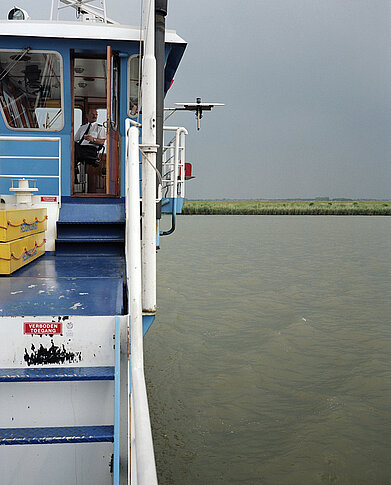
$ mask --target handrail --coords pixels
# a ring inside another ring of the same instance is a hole
[[[175,137],[170,141],[168,145],[164,145],[164,153],[174,151],[174,154],[168,157],[166,156],[163,162],[163,167],[173,166],[171,170],[167,171],[162,175],[163,179],[163,183],[166,182],[166,186],[161,189],[170,189],[170,194],[165,194],[174,199],[177,198],[179,193],[181,198],[184,198],[185,180],[184,168],[185,160],[185,137],[188,133],[184,127],[170,126],[164,126],[164,132],[172,131],[175,132]],[[175,138],[175,142],[173,145],[172,143]],[[179,182],[178,179],[178,173],[179,175]],[[175,159],[171,161],[173,157]]]
[[[175,144],[171,146],[172,140],[170,141],[169,145],[164,146],[164,154],[168,150],[174,150],[174,155],[169,157],[166,156],[163,166],[164,168],[169,165],[173,165],[173,169],[165,172],[163,176],[163,182],[166,181],[166,188],[170,191],[170,195],[173,200],[173,204],[171,220],[171,228],[167,231],[161,231],[159,234],[163,236],[172,234],[175,230],[176,224],[178,192],[181,198],[184,198],[185,180],[184,167],[185,169],[185,137],[188,133],[184,127],[168,126],[164,126],[164,131],[175,131]],[[165,187],[164,188],[162,183],[162,194]],[[170,161],[174,158],[173,162]]]
[[[56,178],[58,179],[58,199],[61,203],[61,137],[28,136],[22,136],[0,135],[0,141],[27,141],[32,142],[37,141],[42,142],[40,141],[48,142],[46,141],[58,142],[58,155],[50,157],[46,156],[13,155],[0,155],[0,159],[23,159],[34,160],[38,159],[43,160],[58,160],[58,175],[48,175],[22,174],[1,174],[0,178],[45,178],[49,179]]]
[[[131,413],[130,417],[131,427],[131,485],[157,485],[157,479],[148,403],[144,372],[143,345],[142,310],[141,248],[140,215],[139,154],[139,129],[135,126],[131,126],[131,120],[126,119],[126,222],[125,243],[128,297],[129,306],[130,346]]]

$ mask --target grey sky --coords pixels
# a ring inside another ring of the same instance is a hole
[[[168,27],[174,29],[190,43],[165,105],[172,106],[174,102],[194,100],[199,95],[203,100],[226,103],[225,107],[215,109],[203,118],[200,132],[196,133],[194,114],[178,113],[169,120],[173,123],[188,127],[187,160],[193,163],[196,178],[187,185],[188,198],[286,198],[323,196],[361,198],[391,198],[391,144],[389,136],[391,116],[391,3],[387,0],[249,0],[241,3],[236,0],[169,0]],[[138,2],[134,0],[107,0],[109,16],[134,25],[138,22]],[[26,8],[34,19],[49,16],[50,0],[18,0],[17,4]],[[1,18],[15,4],[14,0],[2,0],[0,10]]]

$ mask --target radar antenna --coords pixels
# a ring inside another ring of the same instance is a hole
[[[117,22],[107,17],[106,10],[106,0],[52,0],[50,18],[51,20],[59,20],[60,11],[68,8],[72,8],[76,10],[78,18],[80,17],[82,21],[93,22],[100,22],[110,24],[116,24]],[[57,12],[56,19],[54,17],[55,3],[57,3]]]
[[[211,111],[214,106],[225,106],[221,103],[205,103],[201,102],[201,98],[197,98],[195,103],[192,102],[176,103],[175,104],[180,107],[176,108],[167,108],[167,111],[171,112],[164,118],[167,119],[176,111],[186,110],[187,111],[194,111],[196,119],[197,125],[197,130],[200,130],[200,121],[203,116],[203,111]]]

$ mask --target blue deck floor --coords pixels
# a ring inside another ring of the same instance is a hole
[[[17,271],[12,276],[0,276],[0,316],[89,315],[117,315],[123,313],[123,287],[124,261],[122,256],[56,256],[52,254],[46,254],[40,258]]]

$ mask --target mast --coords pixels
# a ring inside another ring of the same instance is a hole
[[[116,24],[117,22],[107,17],[106,12],[106,0],[52,0],[51,7],[50,20],[54,20],[55,3],[57,2],[57,10],[56,19],[59,20],[60,15],[60,11],[69,7],[75,9],[78,16],[80,16],[82,21],[101,22],[109,24]]]
[[[154,313],[156,309],[156,245],[157,241],[156,222],[156,154],[157,150],[156,139],[156,70],[155,47],[155,0],[145,0],[144,5],[143,17],[144,29],[144,47],[142,67],[142,150],[143,154],[142,161],[142,251],[143,287],[143,311]]]

